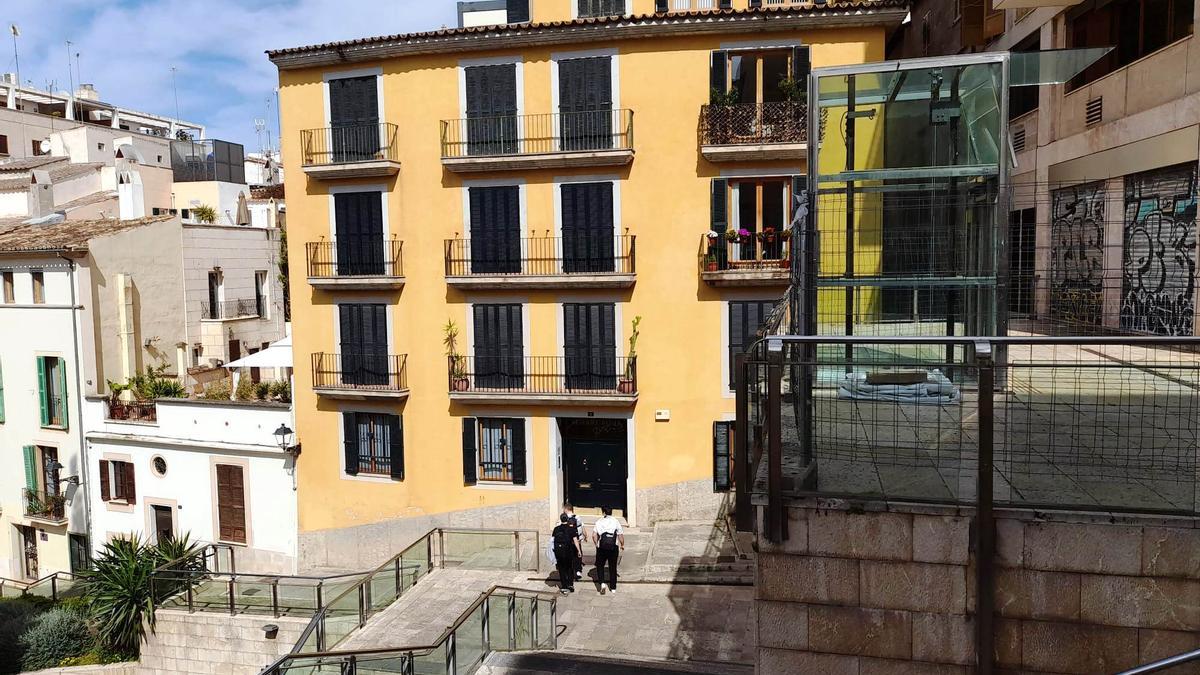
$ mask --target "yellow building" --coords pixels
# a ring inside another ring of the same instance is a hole
[[[711,0],[485,0],[459,5],[462,28],[269,51],[278,70],[288,204],[296,383],[300,556],[303,565],[352,565],[381,559],[433,525],[549,527],[564,498],[588,510],[608,503],[636,527],[667,519],[713,516],[723,507],[733,403],[730,358],[786,288],[792,194],[804,185],[807,125],[804,82],[809,67],[881,60],[888,33],[907,12],[901,0],[811,3]],[[821,130],[836,134],[838,120],[827,120]]]

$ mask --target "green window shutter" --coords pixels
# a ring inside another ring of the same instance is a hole
[[[4,406],[4,385],[2,364],[0,364],[0,423],[4,423],[5,419]]]
[[[67,369],[65,359],[59,359],[58,364],[59,381],[58,386],[59,399],[61,402],[61,412],[62,428],[67,429],[69,425],[68,387],[67,384]]]
[[[46,387],[46,366],[45,357],[38,356],[37,361],[38,382],[40,409],[40,420],[42,426],[48,426],[50,421],[49,416],[49,392]]]
[[[38,491],[38,481],[35,452],[35,446],[29,445],[25,445],[23,449],[26,486],[29,490],[34,492]]]

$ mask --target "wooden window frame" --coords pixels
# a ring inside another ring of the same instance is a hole
[[[32,304],[46,304],[45,293],[45,278],[44,271],[40,269],[32,269],[30,272]]]
[[[4,304],[15,304],[15,289],[14,272],[11,270],[0,270],[0,284],[2,284],[3,300]]]
[[[356,416],[356,421],[360,421],[365,417],[369,427],[367,442],[366,455],[362,443],[358,444],[358,474],[372,476],[390,478],[392,457],[390,447],[382,442],[383,437],[378,430],[383,429],[386,434],[387,422],[386,417],[394,416],[390,413],[358,412]]]
[[[482,483],[512,483],[514,479],[512,437],[512,420],[517,419],[516,423],[524,424],[524,419],[512,418],[488,417],[479,417],[476,421],[477,469],[477,480]],[[485,422],[491,423],[500,422],[501,428],[501,441],[500,456],[502,461],[485,461],[484,433],[485,429]],[[485,470],[485,465],[500,465],[499,475],[494,471]]]

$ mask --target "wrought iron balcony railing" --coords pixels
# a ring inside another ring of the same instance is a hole
[[[134,401],[128,402],[117,400],[108,400],[107,419],[115,421],[151,422],[157,421],[157,407],[154,401]]]
[[[207,320],[224,320],[242,318],[251,318],[260,316],[259,300],[252,299],[241,299],[220,301],[214,304],[208,301],[201,301],[201,318]]]
[[[360,124],[301,130],[302,166],[313,166],[365,162],[383,160],[398,161],[397,144],[397,125],[390,123],[367,123]]]
[[[706,145],[775,144],[794,144],[807,142],[807,103],[795,101],[727,104],[705,104],[701,110],[700,128],[701,144]]]
[[[495,392],[521,394],[575,394],[631,396],[637,393],[636,357],[622,357],[588,348],[567,348],[567,355],[563,357],[552,356],[466,355],[448,356],[449,387],[451,393],[482,392]]]
[[[785,270],[790,268],[788,236],[785,232],[772,233],[764,232],[738,236],[735,240],[730,241],[723,232],[716,236],[702,235],[700,247],[701,265],[704,272],[781,269]]]
[[[457,158],[613,150],[630,150],[633,146],[633,111],[628,109],[601,110],[537,114],[476,117],[442,121],[441,128],[442,158]]]
[[[66,500],[64,495],[32,490],[25,488],[23,492],[24,502],[24,514],[29,517],[39,518],[44,520],[59,521],[66,521],[65,506]]]
[[[310,242],[306,243],[308,274],[309,278],[327,278],[369,276],[400,277],[404,276],[402,261],[402,241],[377,237],[342,237],[334,241]]]
[[[483,275],[525,276],[554,275],[635,274],[635,235],[614,235],[610,230],[603,232],[583,232],[569,237],[539,237],[489,241],[477,241],[470,239],[450,239],[445,241],[445,272],[448,277]]]
[[[312,363],[313,387],[318,389],[349,390],[355,391],[362,390],[385,392],[402,392],[408,390],[406,371],[406,355],[363,353],[313,353],[311,357]]]
[[[578,18],[590,18],[601,17],[622,16],[626,14],[626,0],[576,0],[577,6],[577,14]]]

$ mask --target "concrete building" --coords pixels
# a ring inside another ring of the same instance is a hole
[[[306,450],[299,469],[300,565],[360,566],[377,561],[435,524],[541,527],[550,522],[564,498],[587,510],[607,504],[638,527],[666,519],[713,516],[723,508],[728,423],[732,418],[731,358],[787,286],[785,230],[806,168],[803,78],[809,66],[881,60],[888,32],[904,18],[905,5],[887,0],[843,6],[790,3],[576,2],[463,3],[463,28],[270,51],[279,70],[285,174],[292,211],[290,242],[297,373],[297,430]]]
[[[160,399],[141,409],[146,415],[112,415],[114,404],[109,397],[88,397],[83,406],[89,462],[87,479],[94,488],[89,492],[93,529],[92,548],[99,551],[111,537],[133,533],[148,541],[188,534],[192,541],[221,542],[237,546],[236,557],[241,568],[258,572],[295,573],[296,524],[293,457],[283,450],[274,432],[281,426],[294,426],[288,402],[215,401],[192,398]]]
[[[122,382],[154,366],[195,389],[213,367],[264,347],[284,335],[283,296],[278,277],[278,232],[272,229],[183,223],[178,216],[165,215],[133,220],[105,219],[26,224],[20,219],[0,220],[0,276],[3,286],[0,320],[8,329],[0,336],[5,412],[0,428],[0,441],[7,448],[25,448],[22,454],[7,454],[0,475],[1,529],[0,576],[19,579],[77,567],[88,549],[85,539],[89,529],[86,493],[94,488],[88,480],[82,422],[83,396],[107,394],[107,381]]]

